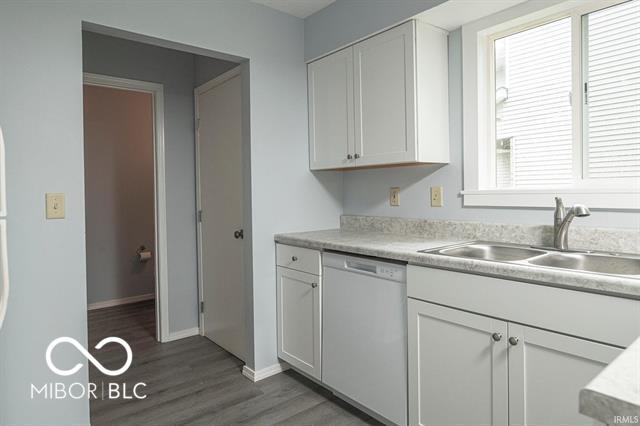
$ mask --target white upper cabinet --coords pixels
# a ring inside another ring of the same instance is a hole
[[[310,169],[318,169],[351,167],[355,165],[353,155],[355,151],[354,144],[353,85],[353,49],[350,47],[314,62],[308,65],[309,126],[310,148]]]
[[[449,162],[448,111],[448,68],[447,33],[418,21],[409,21],[309,64],[310,164],[313,170],[424,163],[445,163]]]
[[[354,49],[356,141],[357,166],[412,162],[416,161],[416,132],[415,119],[416,115],[415,94],[415,52],[414,47],[415,29],[412,21],[357,44]]]

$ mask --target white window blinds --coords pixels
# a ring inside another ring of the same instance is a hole
[[[494,48],[495,56],[496,120],[495,124],[496,134],[495,171],[497,187],[516,187],[521,188],[554,187],[572,184],[573,178],[573,160],[571,90],[572,83],[571,50],[571,18],[565,18],[495,40]]]
[[[640,0],[634,0],[591,13],[583,17],[584,42],[587,47],[583,50],[585,59],[583,71],[586,92],[585,103],[585,177],[593,179],[631,177],[640,177]]]

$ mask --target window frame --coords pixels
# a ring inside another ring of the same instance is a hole
[[[463,67],[464,171],[464,188],[461,192],[465,206],[532,207],[554,207],[554,196],[563,196],[568,203],[577,202],[585,203],[594,208],[640,210],[640,178],[586,179],[588,141],[583,136],[587,125],[583,86],[586,71],[585,38],[588,33],[582,29],[586,21],[584,15],[626,2],[628,0],[592,0],[576,6],[576,2],[556,1],[529,2],[480,20],[462,27],[463,47]],[[573,185],[554,188],[527,189],[521,188],[496,188],[495,145],[496,126],[495,121],[495,40],[564,18],[571,18],[572,105]]]

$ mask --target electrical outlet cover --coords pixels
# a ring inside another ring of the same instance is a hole
[[[439,186],[435,187],[431,187],[431,206],[434,207],[442,207],[443,205],[443,188],[442,186]]]

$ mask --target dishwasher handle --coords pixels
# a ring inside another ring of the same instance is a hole
[[[376,264],[366,262],[358,261],[357,259],[347,258],[345,263],[346,269],[355,270],[359,271],[373,274],[377,274],[377,268]]]

